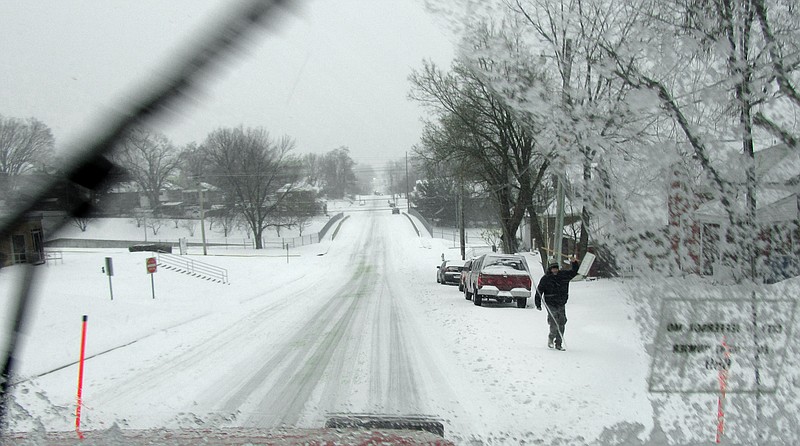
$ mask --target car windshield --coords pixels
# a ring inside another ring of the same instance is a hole
[[[34,0],[0,3],[0,206],[0,444],[26,444],[323,444],[590,445],[800,444],[800,354],[797,323],[800,277],[800,8],[791,0],[343,0],[321,1],[235,0]]]

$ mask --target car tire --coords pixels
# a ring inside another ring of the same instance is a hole
[[[526,308],[527,304],[527,298],[518,298],[517,301],[517,307],[520,308]]]
[[[463,291],[462,292],[464,291],[463,285],[459,284],[459,291]]]
[[[465,286],[464,291],[465,299],[468,300],[472,300],[472,296],[466,288]]]
[[[482,306],[482,302],[483,298],[482,296],[476,293],[475,295],[474,293],[474,305],[478,306]]]

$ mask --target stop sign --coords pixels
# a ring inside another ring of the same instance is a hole
[[[146,265],[148,274],[149,273],[155,273],[157,269],[157,262],[155,257],[151,257],[146,259]]]

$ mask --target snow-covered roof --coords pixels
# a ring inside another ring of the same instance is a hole
[[[142,192],[142,190],[138,183],[132,182],[120,182],[114,184],[109,190],[110,193],[127,193]]]
[[[793,150],[784,144],[778,144],[758,151],[754,152],[754,160],[756,181],[763,187],[770,187],[779,186],[800,179],[800,152]],[[746,166],[749,161],[747,156],[740,153],[736,157],[728,173],[728,179],[735,183],[745,184],[746,179],[746,170],[741,166]]]
[[[758,184],[756,193],[757,213],[757,221],[762,223],[793,220],[798,218],[798,193],[800,193],[800,153],[783,144],[778,144],[754,153],[756,176]],[[701,206],[695,211],[694,216],[698,221],[706,223],[715,223],[728,218],[721,204],[717,199]],[[743,194],[734,202],[740,211],[745,210],[745,200]],[[743,183],[744,170],[739,168],[740,179]]]
[[[756,173],[756,177],[759,183],[764,187],[773,187],[784,188],[790,184],[795,184],[795,192],[797,192],[797,184],[800,179],[800,152],[794,150],[783,144],[779,144],[755,153]]]
[[[180,186],[179,186],[174,183],[167,181],[162,185],[161,190],[175,191],[176,190],[182,190],[184,189]]]
[[[290,189],[294,192],[306,191],[307,192],[319,192],[321,189],[318,187],[312,185],[305,181],[303,181],[293,184],[286,184],[276,192],[282,193]]]
[[[199,184],[203,191],[220,191],[219,187],[216,186],[212,184],[204,182],[199,183]],[[192,188],[190,189],[184,189],[185,192],[189,192],[196,193],[198,190],[198,188]]]
[[[787,191],[766,189],[761,190],[757,193],[756,220],[762,223],[793,220],[798,218],[798,194]],[[717,223],[722,220],[726,220],[727,216],[722,205],[719,201],[714,200],[699,207],[693,214],[696,220],[703,223]],[[735,204],[740,210],[744,210],[745,206],[745,202],[744,197],[740,197]]]
[[[576,216],[581,214],[581,205],[577,202],[573,202],[570,198],[565,196],[564,203],[564,210],[565,216]],[[545,211],[544,216],[553,216],[557,214],[557,200],[553,200]]]

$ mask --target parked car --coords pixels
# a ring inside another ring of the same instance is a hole
[[[437,283],[444,284],[459,284],[460,282],[461,271],[463,267],[463,262],[459,261],[444,260],[441,265],[437,266]]]
[[[396,207],[393,207],[392,210],[392,214],[400,214],[400,209]]]
[[[460,277],[459,290],[459,291],[463,292],[464,291],[465,281],[467,278],[471,268],[472,262],[473,264],[474,259],[468,259],[465,263],[462,269]]]
[[[531,293],[532,282],[529,268],[525,259],[521,255],[484,254],[473,261],[465,279],[464,288],[465,298],[473,301],[475,305],[481,306],[484,299],[493,299],[499,302],[516,302],[519,308],[525,308]]]

